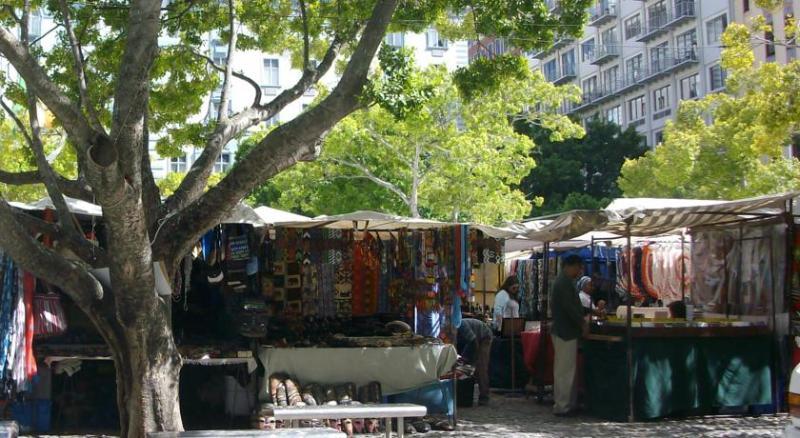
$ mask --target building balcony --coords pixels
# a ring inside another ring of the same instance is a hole
[[[617,18],[617,4],[604,4],[607,2],[600,2],[602,3],[593,8],[590,13],[589,26],[599,27]]]
[[[695,18],[695,5],[693,1],[689,2],[682,1],[677,3],[674,11],[666,13],[651,16],[641,36],[637,38],[637,42],[648,42],[666,33],[671,29],[679,26]]]
[[[584,93],[580,101],[571,105],[569,109],[569,113],[576,113],[588,110],[593,108],[599,105],[602,93],[598,91],[599,92]]]
[[[687,51],[677,52],[670,56],[651,61],[649,69],[644,72],[640,81],[642,83],[648,83],[662,78],[680,69],[695,65],[699,62],[695,50],[685,50]]]
[[[621,52],[620,47],[616,42],[612,42],[612,44],[603,44],[596,47],[593,55],[591,60],[591,64],[596,65],[602,65],[614,60],[619,57]]]
[[[561,85],[573,81],[576,77],[576,71],[574,66],[568,66],[561,69],[561,70],[551,82],[556,85]]]
[[[533,58],[537,59],[541,59],[545,57],[554,51],[561,48],[565,47],[574,42],[574,38],[565,36],[557,36],[553,44],[549,47],[538,51],[533,54]]]

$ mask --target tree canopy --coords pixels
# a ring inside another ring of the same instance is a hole
[[[800,187],[800,162],[785,155],[786,146],[791,145],[800,128],[800,62],[795,60],[783,65],[770,62],[754,66],[753,41],[760,41],[759,35],[767,29],[761,17],[751,27],[735,23],[730,24],[723,36],[722,66],[727,72],[726,92],[709,94],[698,101],[682,101],[676,120],[667,124],[664,143],[640,158],[625,163],[619,184],[626,196],[636,196],[718,199],[733,199],[792,190]],[[786,37],[794,39],[797,23],[790,20]]]
[[[539,74],[531,74],[527,68],[517,78],[506,80],[505,86],[481,93],[477,90],[470,100],[458,94],[454,82],[443,68],[434,66],[422,71],[413,71],[407,87],[426,91],[400,93],[405,96],[426,95],[415,108],[399,112],[378,105],[355,113],[340,123],[324,142],[321,156],[314,162],[301,164],[275,178],[270,184],[272,191],[258,190],[252,200],[256,202],[270,201],[274,205],[312,215],[342,213],[357,210],[370,209],[408,215],[450,220],[491,223],[522,219],[530,210],[531,204],[517,186],[536,164],[531,154],[535,145],[532,139],[514,131],[514,122],[525,120],[547,128],[553,137],[568,138],[583,135],[583,129],[564,116],[557,115],[555,109],[566,99],[576,99],[579,91],[574,87],[554,87]],[[529,102],[538,102],[538,111],[530,110]],[[277,194],[278,199],[264,199],[259,196]]]
[[[537,165],[522,182],[521,189],[530,199],[541,198],[542,202],[531,210],[531,216],[539,216],[577,209],[596,209],[605,207],[610,200],[622,195],[617,183],[621,168],[626,159],[636,158],[643,154],[646,148],[644,139],[633,127],[623,130],[617,124],[596,118],[588,120],[585,137],[553,141],[552,132],[535,125],[524,123],[517,124],[519,131],[533,138],[537,146],[532,155]]]

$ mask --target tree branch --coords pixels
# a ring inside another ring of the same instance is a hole
[[[0,196],[0,247],[12,257],[15,262],[36,276],[54,284],[58,284],[75,302],[82,306],[89,306],[96,300],[103,299],[103,290],[100,284],[85,268],[74,262],[70,262],[63,257],[47,249],[33,239],[16,219],[16,214],[4,199]]]
[[[224,74],[224,78],[222,88],[222,92],[217,117],[217,124],[228,118],[227,110],[230,90],[230,86],[234,54],[236,49],[237,31],[235,27],[235,18],[233,0],[228,0],[229,20],[229,26],[230,36],[228,46],[228,50]],[[259,93],[260,91],[260,87],[258,87]]]
[[[261,86],[256,81],[240,72],[231,71],[230,75],[246,82],[254,88],[255,92],[255,97],[252,106],[258,106],[261,100],[262,94]],[[206,55],[192,50],[191,53],[198,57],[205,59],[212,68],[222,73],[226,73],[227,69],[224,67],[217,65],[212,58]]]
[[[361,177],[365,178],[397,195],[407,206],[411,207],[411,202],[410,197],[394,184],[383,179],[375,175],[366,167],[358,163],[340,159],[329,159],[330,161],[356,170],[362,173]]]
[[[32,88],[42,101],[59,120],[80,152],[85,152],[89,145],[97,141],[98,133],[94,131],[78,107],[48,78],[47,74],[28,50],[26,45],[22,44],[8,29],[0,26],[0,54],[5,56],[21,77],[25,80],[26,86]]]
[[[118,160],[122,171],[135,190],[140,189],[141,143],[144,129],[143,124],[148,108],[151,68],[156,58],[158,50],[158,37],[160,30],[160,10],[161,2],[157,0],[133,0],[131,4],[127,27],[128,31],[114,95],[114,107],[111,133],[113,140],[113,147],[116,157],[108,155],[106,162],[98,163],[103,167],[111,167]]]
[[[60,226],[56,224],[47,222],[23,211],[15,210],[15,217],[18,222],[28,230],[31,235],[44,234],[49,235],[56,243],[56,249],[63,247],[68,250],[93,267],[97,268],[110,266],[108,256],[105,250],[83,238],[75,239],[65,234]]]
[[[21,18],[17,15],[15,10],[13,6],[9,5],[2,5],[2,9],[6,10],[18,25],[22,24]]]
[[[94,129],[102,132],[102,125],[93,104],[89,98],[87,82],[80,44],[74,32],[71,22],[70,10],[65,0],[59,0],[60,6],[64,21],[65,32],[68,38],[70,45],[74,62],[74,69],[78,83],[81,104],[85,109],[90,118],[90,120],[93,124]]]
[[[292,88],[285,90],[264,106],[257,102],[249,108],[244,110],[222,123],[218,124],[214,132],[209,138],[203,151],[195,162],[178,188],[169,199],[165,202],[163,216],[183,208],[202,194],[217,158],[226,144],[246,130],[272,117],[292,102],[299,98],[312,85],[316,83],[325,75],[335,62],[337,54],[343,43],[337,35],[333,40],[321,62],[318,67],[305,70],[302,77]],[[257,90],[256,99],[260,101],[261,97],[261,90],[258,84],[247,78]],[[213,60],[201,54],[197,54],[205,59],[213,65]],[[241,78],[246,76],[234,73],[235,77]]]
[[[9,172],[0,170],[0,183],[16,186],[27,185],[43,184],[41,177],[38,170],[19,172]],[[84,182],[68,179],[58,175],[58,182],[59,190],[67,196],[73,198],[91,202],[92,198],[91,192]]]
[[[235,166],[221,182],[176,214],[167,219],[154,249],[159,253],[166,253],[168,258],[176,258],[189,250],[191,245],[203,232],[219,222],[225,212],[231,209],[250,191],[259,184],[298,162],[313,159],[317,152],[317,148],[325,134],[342,119],[362,105],[360,97],[367,80],[370,67],[399,0],[379,0],[376,5],[341,79],[334,90],[317,105],[288,122],[269,132],[244,159],[238,160]]]

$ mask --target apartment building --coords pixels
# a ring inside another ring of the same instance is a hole
[[[285,89],[292,87],[301,76],[301,71],[292,67],[289,53],[266,53],[254,51],[245,51],[234,54],[233,70],[242,73],[255,80],[261,86],[262,102],[267,102]],[[423,33],[391,33],[386,36],[385,43],[397,47],[404,47],[411,50],[418,66],[443,65],[450,71],[468,64],[468,43],[464,41],[449,41],[442,37],[435,28],[431,28]],[[151,133],[150,155],[153,172],[156,179],[161,179],[171,172],[186,172],[200,155],[201,150],[189,147],[184,148],[185,155],[177,158],[160,157],[156,151],[156,143],[163,133]],[[31,14],[29,28],[32,39],[45,51],[53,47],[57,40],[58,25],[46,10],[37,10]],[[231,114],[251,105],[255,96],[255,91],[251,85],[235,78],[231,84],[230,96],[226,110]],[[282,111],[264,124],[275,124],[293,119],[314,101],[317,90],[311,89],[300,98],[286,106]],[[215,119],[220,110],[221,92],[219,88],[206,97],[202,110],[188,121],[195,122]],[[219,65],[224,65],[227,58],[227,43],[214,35],[208,35],[205,42],[208,56]],[[233,166],[237,144],[232,141],[220,155],[214,168],[215,172],[225,172]],[[13,81],[19,78],[6,60],[0,57],[0,72],[6,73]],[[335,86],[339,79],[333,70],[320,81],[329,89]],[[173,38],[165,35],[158,40],[162,47],[177,43]]]
[[[798,50],[795,43],[795,47],[778,44],[769,44],[768,41],[787,41],[785,29],[790,19],[798,17],[800,13],[800,1],[796,0],[790,1],[785,1],[781,8],[771,11],[766,11],[756,5],[754,0],[735,0],[733,7],[733,22],[750,23],[754,16],[764,16],[767,23],[772,25],[772,32],[760,36],[761,41],[754,41],[754,50],[757,62],[775,62],[785,64],[798,58]]]
[[[450,71],[468,64],[468,45],[466,41],[449,41],[441,37],[436,29],[431,28],[424,33],[391,33],[386,36],[384,43],[392,46],[410,49],[413,53],[416,64],[423,68],[432,65],[443,65]],[[301,76],[301,71],[292,67],[289,53],[276,54],[248,51],[234,54],[233,70],[238,71],[257,81],[261,85],[262,97],[266,103],[285,89],[292,87]],[[203,151],[193,148],[186,148],[184,156],[176,158],[160,158],[155,150],[155,137],[151,145],[152,166],[154,175],[158,180],[171,172],[186,172]],[[230,97],[227,109],[228,113],[235,113],[251,104],[255,96],[252,86],[242,81],[234,80],[231,87]],[[293,119],[310,105],[316,96],[316,90],[310,89],[300,98],[290,104],[265,124],[276,124]],[[219,156],[214,169],[215,172],[224,172],[231,168],[234,162],[237,144],[233,141]],[[208,44],[210,57],[222,66],[227,58],[227,44],[209,35]],[[214,119],[218,113],[221,96],[221,88],[214,91],[207,99],[206,112],[195,117]],[[322,83],[330,89],[337,83],[338,77],[332,72],[323,78]]]
[[[734,0],[600,0],[589,12],[590,17],[581,39],[559,37],[552,46],[533,55],[545,77],[556,84],[574,83],[582,89],[583,97],[579,103],[565,105],[563,111],[584,120],[593,117],[601,117],[625,127],[633,126],[645,136],[650,146],[662,142],[665,122],[676,114],[679,101],[698,98],[725,88],[725,73],[719,64],[721,51],[720,36],[734,17]],[[557,9],[557,2],[553,1],[551,7]]]

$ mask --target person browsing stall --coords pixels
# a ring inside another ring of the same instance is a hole
[[[578,343],[578,339],[581,335],[585,325],[583,305],[576,291],[576,280],[583,274],[583,263],[580,257],[571,254],[563,260],[561,273],[555,281],[551,290],[552,332],[551,336],[554,348],[554,395],[555,403],[553,411],[556,416],[563,416],[571,414],[577,407],[576,367]]]
[[[502,286],[495,296],[493,312],[493,325],[495,330],[498,331],[502,330],[502,320],[504,316],[506,307],[512,296],[516,298],[519,288],[519,282],[517,277],[507,277]],[[517,316],[518,318],[519,306],[517,303]]]
[[[471,318],[463,318],[459,327],[457,335],[457,345],[459,353],[471,364],[475,366],[479,388],[479,404],[484,405],[488,404],[489,398],[489,372],[488,372],[493,334],[491,328],[486,324],[479,320]]]
[[[583,275],[577,283],[578,294],[585,314],[589,314],[600,317],[605,316],[605,310],[606,304],[604,300],[600,300],[594,305],[592,295],[594,291],[594,286],[592,278]]]

